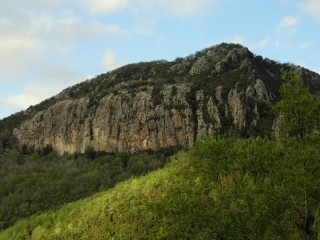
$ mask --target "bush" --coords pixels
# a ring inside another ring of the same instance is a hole
[[[87,159],[91,159],[91,160],[95,158],[96,154],[96,153],[93,146],[87,146],[85,149],[85,156]]]

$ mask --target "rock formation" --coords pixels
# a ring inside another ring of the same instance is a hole
[[[87,146],[92,146],[95,150],[113,152],[125,151],[134,152],[149,149],[180,145],[187,148],[193,145],[195,141],[215,132],[227,132],[232,130],[245,137],[267,134],[271,133],[274,117],[270,111],[270,106],[277,98],[278,94],[277,90],[280,84],[280,73],[282,68],[288,67],[260,57],[255,57],[248,49],[238,45],[222,44],[205,50],[189,57],[171,62],[161,61],[129,65],[67,89],[38,107],[41,111],[33,111],[29,109],[25,113],[30,117],[14,130],[14,135],[20,147],[25,146],[29,148],[41,148],[50,145],[60,153],[69,152],[84,152]],[[312,84],[319,86],[319,76],[314,73],[307,72],[312,78]]]

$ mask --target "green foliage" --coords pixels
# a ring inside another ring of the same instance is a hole
[[[93,146],[87,146],[85,149],[85,157],[92,160],[93,159],[95,158],[96,153]]]
[[[86,199],[64,206],[59,211],[50,211],[18,222],[12,227],[0,233],[0,239],[269,239],[320,239],[319,213],[320,201],[320,151],[318,147],[320,139],[306,139],[298,142],[291,140],[284,142],[260,138],[245,140],[217,137],[201,140],[188,153],[182,152],[178,153],[173,161],[163,169],[151,173],[138,179],[134,178],[119,184],[114,188]],[[142,162],[148,162],[149,156],[144,153],[133,169],[140,171]],[[128,158],[128,166],[132,164]]]
[[[46,147],[40,150],[40,155],[45,156],[49,155],[53,150],[53,148],[51,144],[47,144]]]
[[[304,87],[300,77],[285,70],[282,75],[283,83],[280,89],[280,93],[283,98],[274,106],[274,110],[279,113],[282,118],[281,126],[282,134],[283,135],[289,134],[289,136],[294,136],[302,138],[316,129],[319,123],[319,115],[320,101],[319,97],[312,95],[305,86]]]
[[[231,50],[235,48],[240,48],[244,47],[240,44],[230,43],[223,43],[220,45],[228,49],[229,50]]]
[[[159,85],[155,85],[152,89],[152,98],[154,105],[155,106],[160,105],[163,101],[163,93],[161,92],[162,88],[162,86],[158,84]]]
[[[137,154],[122,153],[112,154],[108,154],[104,152],[97,152],[91,147],[87,147],[84,155],[79,154],[59,156],[49,144],[46,148],[37,151],[21,153],[16,150],[12,150],[5,154],[0,156],[0,230],[9,227],[18,220],[22,218],[28,217],[38,212],[57,208],[66,203],[80,199],[91,195],[99,191],[112,187],[117,183],[134,176],[144,175],[150,171],[163,167],[169,161],[169,157],[179,150],[175,148],[160,149],[159,151],[150,151]]]

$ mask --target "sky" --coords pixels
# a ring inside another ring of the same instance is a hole
[[[19,111],[57,94],[63,89],[129,63],[164,59],[169,61],[179,57],[184,57],[208,47],[222,42],[239,43],[249,48],[253,53],[284,63],[294,63],[320,73],[320,0],[0,0],[0,119]]]

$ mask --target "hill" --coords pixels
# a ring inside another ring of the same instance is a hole
[[[12,227],[0,233],[0,239],[161,239],[319,239],[320,235],[319,213],[320,193],[320,161],[319,139],[278,141],[268,140],[261,138],[245,140],[228,138],[209,138],[199,142],[188,152],[181,152],[175,156],[171,164],[162,169],[140,178],[135,178],[119,184],[114,188],[85,199],[63,206],[60,210],[46,212],[18,222]]]
[[[8,228],[23,218],[46,211],[54,211],[66,204],[106,190],[127,179],[141,176],[165,166],[170,160],[170,156],[182,148],[188,149],[207,135],[226,135],[247,138],[254,138],[258,136],[270,137],[280,129],[281,119],[276,117],[271,109],[275,102],[279,100],[280,73],[284,70],[289,74],[293,73],[300,85],[300,76],[307,89],[301,86],[304,91],[319,94],[320,75],[306,69],[290,64],[282,64],[255,55],[243,46],[235,44],[220,44],[201,51],[184,58],[178,58],[171,62],[159,61],[131,64],[71,87],[39,104],[0,121],[0,231]],[[293,221],[303,229],[302,233],[293,227],[288,233],[298,236],[315,234],[313,228],[317,227],[317,179],[312,177],[315,185],[311,188],[311,202],[300,196],[288,195],[294,203],[296,217],[290,215],[289,223]],[[291,170],[303,172],[310,170],[315,175],[318,168],[316,142],[290,142],[299,150],[303,160],[306,151],[315,162],[309,170],[304,168],[297,157],[293,163],[285,154],[291,146],[284,143],[259,139],[257,142],[269,146],[269,155],[265,152],[264,159],[272,158],[272,149],[281,145],[283,150],[276,157],[289,169],[295,164],[300,168]],[[258,156],[258,163],[250,162],[251,166],[243,166],[245,159],[251,159],[241,152],[233,152],[223,157],[233,159],[238,166],[231,165],[232,170],[242,166],[241,175],[252,167],[258,167],[254,173],[254,181],[261,181],[259,177],[274,173],[274,160],[268,171]],[[200,168],[197,173],[182,170],[183,181],[190,183],[189,177],[196,179],[209,169],[214,168],[203,161],[200,166],[187,159],[204,160],[200,157],[209,149],[204,148],[195,155],[188,153],[178,159],[179,163],[191,169]],[[295,116],[299,113],[308,113],[304,107],[311,107],[310,102],[298,97],[293,105],[301,100],[303,111],[294,111]],[[172,174],[173,187],[189,193],[195,191],[180,183],[176,185]],[[254,140],[237,140],[238,148],[244,148]],[[298,123],[304,118],[307,127],[312,123],[308,114],[301,114],[303,118],[297,117]],[[199,187],[206,189],[213,187],[207,180],[201,180]],[[213,200],[201,193],[201,199],[195,198],[197,202]],[[203,202],[204,206],[219,215],[210,204]],[[158,194],[167,196],[167,189],[160,188]],[[187,224],[176,214],[177,224]],[[303,181],[291,180],[298,185],[291,188],[300,187]],[[282,172],[276,178],[286,173],[283,167],[276,164]],[[205,159],[209,162],[217,157],[213,154]],[[182,169],[173,163],[174,171],[178,172]],[[278,194],[274,188],[280,185],[272,185],[272,194]],[[230,193],[223,192],[222,196],[232,197]],[[159,205],[164,204],[165,199],[159,198]],[[217,168],[224,173],[223,164]],[[281,200],[289,202],[284,196],[279,196]],[[259,191],[265,192],[262,182]],[[176,190],[171,189],[175,196],[179,195]],[[315,114],[319,105],[314,103]],[[220,189],[220,185],[213,185],[215,189]],[[156,211],[155,215],[161,218],[161,214]],[[213,178],[209,173],[203,177]],[[235,197],[241,194],[234,190]],[[237,146],[228,140],[230,146]],[[155,228],[143,223],[149,229]],[[174,206],[179,204],[172,199]],[[26,230],[22,228],[21,233],[25,234]],[[311,209],[305,210],[310,203]],[[269,207],[264,214],[269,214]],[[149,201],[157,201],[156,197]],[[16,233],[21,232],[14,227]],[[229,203],[233,205],[234,198]],[[307,181],[312,180],[301,177]]]
[[[255,55],[246,48],[237,44],[227,44],[223,43],[203,50],[184,58],[177,58],[174,62],[163,61],[145,62],[128,65],[66,89],[59,94],[27,110],[0,121],[0,150],[14,145],[20,148],[37,149],[49,146],[60,153],[84,152],[87,147],[93,147],[96,151],[119,152],[138,152],[144,150],[180,145],[189,149],[198,139],[216,132],[225,133],[232,131],[239,136],[245,137],[262,135],[267,136],[272,134],[275,116],[270,112],[270,106],[279,99],[280,71],[286,69],[296,73],[301,76],[305,83],[314,93],[318,93],[320,88],[320,79],[319,75],[306,69],[290,64],[283,64]]]

